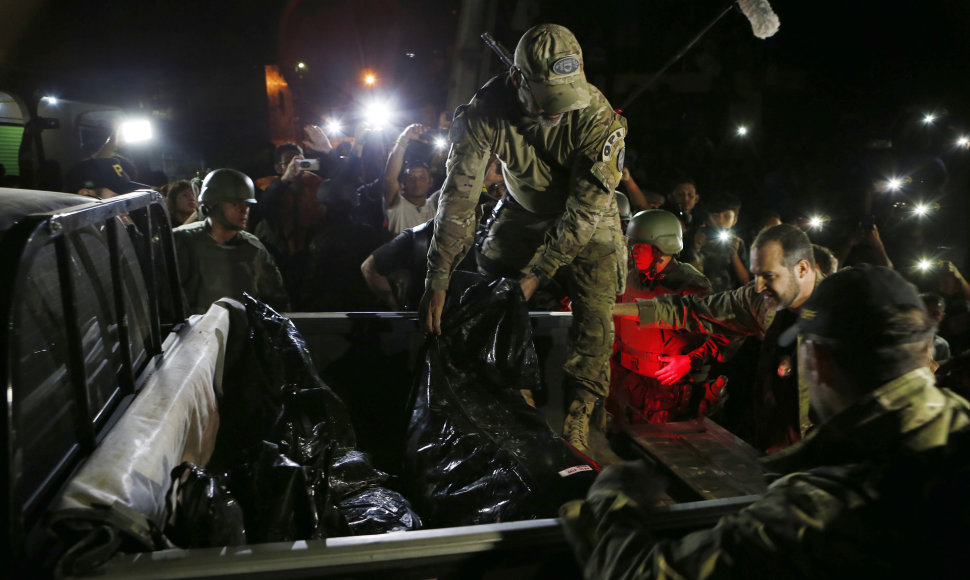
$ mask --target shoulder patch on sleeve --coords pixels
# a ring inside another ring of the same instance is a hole
[[[603,143],[600,153],[593,165],[592,172],[596,178],[607,190],[612,191],[616,188],[620,181],[625,157],[625,142],[626,128],[619,118],[615,118],[610,127],[610,131]]]

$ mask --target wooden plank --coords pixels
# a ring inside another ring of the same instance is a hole
[[[630,425],[624,427],[624,434],[631,440],[635,452],[660,466],[675,479],[671,494],[676,494],[678,488],[701,499],[717,499],[763,493],[766,487],[763,477],[764,470],[758,460],[758,452],[738,438],[709,419],[704,418],[680,423]]]

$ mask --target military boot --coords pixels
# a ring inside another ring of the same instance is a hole
[[[595,401],[585,401],[577,399],[571,403],[563,425],[563,438],[579,450],[584,451],[588,450],[588,442],[591,416],[595,405]]]

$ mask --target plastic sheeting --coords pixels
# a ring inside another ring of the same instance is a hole
[[[120,504],[147,518],[160,529],[164,528],[166,492],[171,485],[171,469],[185,461],[204,465],[213,452],[219,419],[213,383],[218,380],[217,369],[225,352],[229,323],[228,311],[214,304],[204,316],[193,316],[179,334],[161,363],[122,417],[67,486],[57,505],[57,510],[87,508],[96,505],[110,506]]]
[[[541,413],[524,402],[519,390],[536,388],[540,380],[529,315],[519,285],[514,281],[478,282],[464,290],[453,280],[445,311],[443,334],[429,339],[414,398],[406,450],[407,474],[427,524],[437,527],[486,523],[557,516],[559,506],[567,500],[584,497],[599,468],[571,447],[550,429]]]

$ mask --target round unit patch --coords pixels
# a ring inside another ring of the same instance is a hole
[[[552,72],[559,75],[569,75],[577,72],[580,68],[580,60],[575,56],[571,55],[559,59],[552,64]]]

